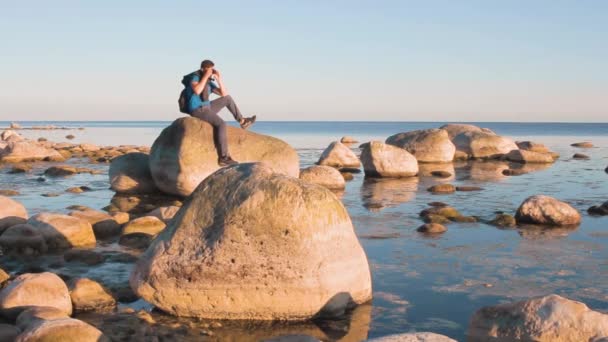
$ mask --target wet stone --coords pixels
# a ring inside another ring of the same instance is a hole
[[[572,147],[585,148],[590,148],[594,147],[593,143],[587,141],[585,142],[579,142],[571,144]]]
[[[447,229],[444,225],[437,223],[427,223],[417,228],[418,233],[419,232],[429,234],[436,234],[443,233],[448,230]]]
[[[452,193],[456,191],[456,188],[451,184],[438,184],[426,189],[430,192],[436,194],[447,194]]]
[[[492,225],[499,227],[513,227],[516,225],[516,221],[514,217],[514,216],[507,214],[497,214],[495,218],[489,222]]]
[[[588,155],[580,153],[575,153],[572,158],[574,159],[583,160],[587,160],[591,158]]]
[[[441,171],[432,171],[431,174],[432,176],[440,178],[448,178],[452,176],[453,175],[449,172],[447,171],[443,171],[439,170]]]

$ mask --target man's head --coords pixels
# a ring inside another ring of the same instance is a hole
[[[201,63],[201,67],[199,67],[203,70],[206,70],[214,67],[214,63],[210,60],[203,60]]]

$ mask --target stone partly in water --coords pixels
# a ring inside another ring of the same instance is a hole
[[[0,248],[4,254],[38,255],[42,254],[47,252],[48,248],[46,244],[45,239],[41,232],[39,232],[37,228],[27,224],[19,224],[10,227],[0,235]]]
[[[41,213],[29,218],[28,223],[37,229],[45,239],[47,246],[52,250],[63,249],[75,247],[95,247],[96,241],[92,226],[88,221],[75,217],[61,214],[51,213]]]
[[[102,311],[114,308],[116,306],[116,302],[111,293],[99,283],[87,278],[78,278],[73,281],[69,290],[74,312],[98,311]]]
[[[601,205],[599,206],[593,206],[588,209],[588,213],[591,215],[603,216],[608,215],[608,200]]]
[[[437,223],[425,223],[425,224],[417,228],[417,231],[422,233],[429,234],[438,234],[443,233],[447,231],[447,229],[444,225]]]
[[[486,307],[477,311],[471,319],[468,330],[468,341],[550,341],[554,342],[567,341],[598,341],[602,337],[608,337],[608,315],[595,311],[590,310],[585,304],[567,299],[554,294],[546,296],[534,298],[518,302]]]
[[[361,164],[359,159],[350,148],[343,144],[339,142],[332,142],[323,152],[319,159],[317,163],[319,165],[323,165],[327,166],[338,167],[359,168]]]
[[[138,152],[136,153],[129,153],[112,159],[109,170],[110,185],[112,190],[121,193],[133,194],[142,193],[153,193],[158,191],[151,174],[149,164],[149,155]]]
[[[69,213],[69,215],[87,221],[92,225],[94,233],[96,238],[102,239],[114,236],[120,234],[121,230],[121,226],[113,217],[108,214],[104,212],[88,209],[90,210],[76,210]]]
[[[452,193],[456,191],[456,187],[452,184],[444,183],[445,184],[440,184],[434,185],[428,188],[427,190],[432,193],[435,194],[448,194]]]
[[[63,165],[61,166],[53,166],[45,170],[45,175],[53,177],[62,177],[71,176],[77,174],[78,172],[77,168],[72,166]]]
[[[427,163],[440,162],[453,162],[456,148],[448,136],[448,132],[442,129],[428,129],[426,130],[420,130],[396,134],[386,139],[386,143],[392,145],[405,149],[415,157],[418,162]]]
[[[497,214],[494,219],[492,219],[489,223],[492,225],[499,227],[512,227],[516,226],[516,219],[512,215],[504,214]]]
[[[336,169],[332,167],[328,166],[318,165],[314,165],[305,169],[301,170],[299,178],[304,181],[323,186],[331,190],[340,190],[345,188],[345,180],[341,173]]]
[[[467,154],[470,158],[477,159],[494,159],[502,157],[513,150],[518,150],[518,148],[514,141],[508,138],[489,133],[479,132],[467,132],[458,135],[453,140],[457,150]]]
[[[43,160],[54,161],[63,161],[64,159],[62,155],[54,149],[45,147],[43,144],[33,141],[25,140],[23,141],[17,141],[9,142],[5,148],[0,150],[0,162],[9,163],[18,163],[28,161],[39,161]]]
[[[8,228],[15,225],[25,223],[28,217],[28,213],[24,206],[20,203],[8,197],[0,195],[0,233],[1,233]]]
[[[556,226],[577,225],[581,222],[581,217],[578,211],[568,204],[551,197],[542,195],[536,195],[528,198],[520,205],[515,216],[518,223],[523,224],[534,224]]]
[[[25,309],[32,306],[44,306],[53,307],[62,311],[68,315],[72,314],[72,305],[67,286],[60,277],[47,271],[43,273],[28,273],[20,275],[10,282],[9,285],[0,291],[0,312],[6,317],[14,318]]]
[[[576,153],[571,157],[574,159],[583,160],[587,160],[591,158],[588,155],[580,153]]]
[[[201,181],[220,168],[218,164],[218,156],[214,141],[213,129],[211,125],[199,119],[191,117],[176,119],[170,126],[164,129],[153,145],[150,152],[150,171],[157,187],[165,193],[181,196],[188,196],[199,185]],[[299,158],[297,152],[285,142],[269,136],[258,134],[227,125],[228,144],[231,156],[236,160],[243,163],[257,161],[263,162],[272,167],[274,171],[295,177],[299,176]]]
[[[543,144],[530,141],[517,141],[516,144],[520,150],[524,150],[529,151],[540,153],[551,153],[551,151]]]
[[[318,315],[340,315],[348,307],[371,300],[371,277],[366,256],[355,234],[348,212],[332,192],[323,187],[279,174],[263,164],[238,164],[221,170],[204,181],[186,201],[179,213],[139,259],[131,276],[130,283],[135,292],[145,300],[173,315],[202,317],[214,319],[302,320]]]
[[[505,158],[510,161],[520,163],[553,163],[555,160],[553,156],[549,153],[544,153],[532,151],[524,150],[513,150],[506,154]]]
[[[571,146],[581,148],[590,148],[594,147],[593,143],[589,142],[579,142],[571,144]]]
[[[407,177],[416,176],[419,172],[417,159],[405,149],[377,141],[372,141],[363,148],[361,155],[361,159],[366,176],[373,177]]]

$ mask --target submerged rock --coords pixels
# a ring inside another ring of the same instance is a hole
[[[514,141],[508,138],[489,133],[481,132],[468,132],[457,135],[453,140],[457,150],[466,153],[470,158],[477,159],[494,159],[502,157],[513,150],[518,150],[518,148]]]
[[[123,155],[112,159],[109,170],[110,183],[112,190],[121,193],[126,193],[130,194],[137,193],[150,193],[159,192],[155,184],[150,171],[149,160],[149,155],[138,152]]]
[[[360,304],[371,299],[371,280],[367,258],[356,237],[348,212],[332,192],[323,187],[275,173],[271,168],[259,163],[237,165],[220,170],[204,181],[188,199],[179,213],[139,259],[130,279],[131,286],[138,295],[170,314],[218,319],[297,320],[310,318],[320,313],[334,315],[355,304]]]
[[[53,307],[60,310],[68,315],[72,314],[72,305],[67,287],[63,280],[53,273],[47,272],[42,273],[28,273],[20,275],[10,282],[7,287],[0,291],[0,311],[6,317],[10,317],[14,318],[25,309],[32,306],[44,306]]]
[[[110,340],[99,330],[93,326],[79,320],[70,318],[59,318],[51,320],[42,320],[30,325],[17,337],[16,342],[52,341],[71,342],[109,342]]]
[[[361,159],[366,176],[373,177],[409,177],[418,175],[418,163],[415,157],[406,150],[402,148],[376,141],[372,141],[363,148],[361,155]]]
[[[340,190],[345,188],[345,180],[341,173],[336,169],[332,167],[328,166],[318,165],[314,165],[300,171],[300,179],[307,182],[320,185],[325,187],[331,190]]]
[[[72,282],[69,290],[74,312],[98,311],[102,311],[114,308],[116,306],[116,302],[109,290],[108,290],[97,282],[87,278],[78,278]]]
[[[542,195],[536,195],[528,198],[520,205],[515,216],[518,223],[524,223],[555,226],[576,225],[580,223],[581,217],[578,211],[568,204],[551,197]]]
[[[24,206],[20,203],[8,197],[4,196],[0,196],[0,233],[1,233],[8,228],[15,225],[25,223],[27,219],[28,215],[27,211]]]
[[[361,164],[359,159],[350,148],[343,144],[339,142],[332,142],[323,152],[319,159],[317,163],[319,165],[323,165],[327,166],[338,167],[359,168]]]
[[[38,230],[44,238],[49,249],[63,249],[75,247],[95,247],[96,241],[92,226],[88,221],[75,217],[61,214],[51,213],[40,213],[30,218],[27,222]]]
[[[169,127],[164,129],[153,145],[150,152],[150,168],[152,176],[158,188],[166,193],[181,196],[187,196],[198,186],[201,181],[220,168],[218,164],[218,156],[214,142],[213,129],[211,125],[199,119],[191,117],[176,119]],[[269,136],[258,134],[227,125],[228,146],[231,156],[236,160],[242,163],[246,162],[261,161],[272,167],[277,172],[296,177],[299,173],[299,157],[295,150],[285,142]]]
[[[78,171],[76,167],[64,165],[60,165],[62,166],[53,166],[45,170],[44,174],[48,176],[55,177],[64,177],[74,175],[78,173]]]
[[[497,214],[494,219],[492,219],[489,223],[492,225],[499,227],[512,227],[516,226],[516,220],[514,216],[506,214]]]
[[[414,155],[418,162],[427,163],[440,162],[452,162],[454,158],[454,154],[456,149],[449,137],[448,132],[442,129],[426,129],[396,134],[386,139],[386,143],[392,145],[402,148]]]
[[[608,315],[591,310],[583,303],[570,300],[553,294],[547,296],[534,298],[518,302],[486,307],[477,311],[471,319],[467,333],[469,341],[512,341],[516,340],[529,341],[550,341],[554,342],[567,341],[594,341],[602,337],[608,337]]]

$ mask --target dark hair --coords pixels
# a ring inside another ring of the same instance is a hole
[[[210,60],[203,60],[201,63],[201,68],[206,68],[215,66],[214,65],[214,63]]]

